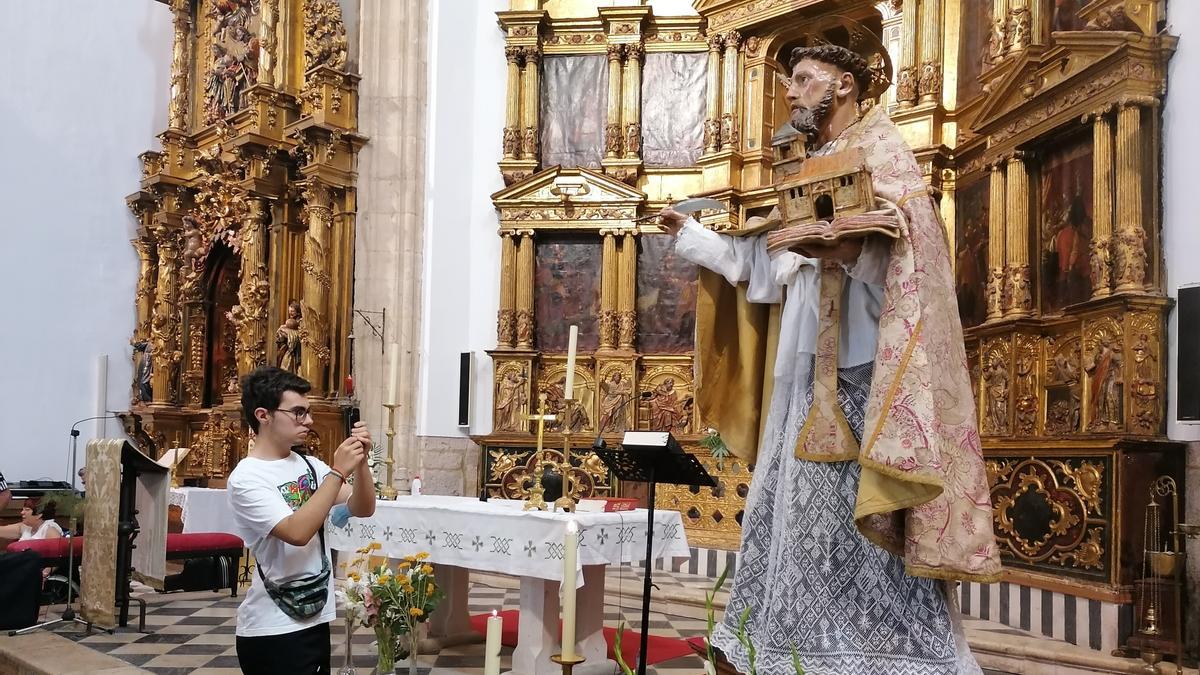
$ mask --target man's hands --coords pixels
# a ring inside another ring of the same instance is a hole
[[[361,466],[365,466],[366,452],[374,445],[364,422],[359,421],[353,428],[350,437],[343,441],[335,451],[332,463],[334,468],[345,476],[349,476]]]
[[[674,236],[678,234],[689,216],[675,211],[668,206],[663,209],[660,213],[657,225],[661,230]]]

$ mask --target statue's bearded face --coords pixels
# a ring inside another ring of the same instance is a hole
[[[806,134],[811,138],[815,138],[829,122],[831,113],[843,105],[854,104],[854,98],[840,94],[846,87],[845,76],[853,77],[836,66],[811,59],[803,59],[794,66],[788,85],[786,96],[791,112],[791,125],[799,131]]]

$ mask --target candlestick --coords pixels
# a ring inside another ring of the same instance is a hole
[[[569,343],[566,370],[566,378],[564,386],[564,399],[569,400],[574,400],[574,389],[575,367],[578,333],[578,325],[571,325],[569,332]]]
[[[564,575],[562,585],[562,614],[561,655],[563,660],[573,660],[576,656],[576,597],[578,537],[578,523],[572,518],[567,524],[564,540]]]
[[[388,394],[384,405],[397,403],[397,385],[399,369],[399,351],[400,345],[397,343],[392,343],[390,349],[390,372],[388,386]]]
[[[545,415],[547,396],[544,392],[539,395],[539,403],[538,414],[530,417],[538,422],[537,446],[534,457],[534,484],[529,490],[529,496],[524,505],[523,510],[529,510],[534,509],[545,510],[547,505],[544,499],[544,491],[542,480],[544,470],[543,447],[545,421],[557,419],[555,415]]]
[[[501,656],[502,620],[495,608],[486,623],[486,635],[485,654],[484,675],[500,675]]]
[[[566,512],[575,512],[576,502],[572,496],[571,489],[571,473],[572,469],[571,458],[571,436],[572,430],[569,426],[569,421],[573,419],[575,410],[579,403],[575,400],[565,400],[564,414],[568,424],[563,426],[563,459],[558,468],[562,479],[562,491],[560,497],[554,502],[555,510],[560,509]]]
[[[550,657],[551,661],[561,665],[563,675],[572,675],[574,667],[586,661],[586,658],[577,655],[573,657],[569,658],[561,654],[555,654]]]
[[[394,439],[396,434],[395,425],[395,412],[399,405],[394,403],[385,403],[384,407],[388,410],[386,435],[387,441],[386,457],[383,461],[385,468],[385,473],[379,495],[381,499],[390,500],[395,500],[398,494],[393,485],[393,465]]]

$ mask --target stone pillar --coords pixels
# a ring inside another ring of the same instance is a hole
[[[918,89],[921,103],[936,103],[940,100],[943,82],[942,63],[942,33],[944,29],[942,18],[942,0],[921,0],[921,25],[920,44],[921,62]]]
[[[611,230],[601,231],[602,241],[602,260],[601,309],[599,319],[599,349],[612,349],[616,347],[618,330],[618,297],[619,278],[621,271],[620,258],[618,253],[615,232]]]
[[[277,47],[277,21],[279,13],[278,0],[263,0],[261,5],[260,22],[260,37],[258,83],[272,86],[276,86],[275,70]]]
[[[741,35],[736,31],[730,31],[724,35],[724,56],[722,90],[722,107],[720,137],[721,148],[736,149],[739,144],[739,121],[737,115],[737,108],[739,97],[739,68],[738,51],[741,41]]]
[[[236,359],[240,386],[240,379],[267,361],[267,320],[270,289],[268,278],[266,242],[265,232],[269,209],[262,198],[252,198],[248,201],[250,212],[242,226],[241,237],[241,254],[240,283],[238,291],[238,304],[241,315],[238,319],[237,350]]]
[[[1005,228],[1005,175],[1002,161],[997,161],[990,166],[989,185],[989,229],[987,299],[987,321],[1001,320],[1007,302],[1005,296],[1005,281],[1007,274]]]
[[[707,39],[709,49],[708,52],[706,90],[706,119],[704,123],[704,144],[705,152],[714,152],[719,149],[720,141],[720,100],[721,72],[720,55],[723,44],[723,36],[719,34],[711,34]]]
[[[1030,195],[1028,174],[1025,162],[1025,153],[1016,151],[1007,163],[1007,184],[1006,245],[1009,294],[1005,317],[1027,317],[1032,311],[1031,278],[1029,259]]]
[[[516,246],[511,232],[504,232],[501,236],[501,272],[500,307],[498,311],[497,338],[498,347],[503,349],[515,346],[516,326],[515,312],[516,264]]]
[[[624,137],[621,121],[622,115],[622,67],[621,62],[624,50],[623,45],[610,43],[607,47],[608,65],[608,91],[605,136],[605,157],[609,159],[616,159],[623,155]]]
[[[540,46],[527,46],[524,51],[525,66],[522,82],[523,105],[522,110],[524,128],[522,143],[522,159],[528,159],[539,160],[538,144],[540,103],[540,61],[542,56]]]
[[[620,254],[620,259],[618,285],[618,344],[620,349],[633,351],[636,331],[636,257],[637,249],[635,236],[631,230],[624,234]]]
[[[313,180],[304,186],[303,197],[305,204],[302,214],[306,227],[302,260],[303,278],[301,333],[302,353],[300,375],[312,384],[311,397],[319,398],[327,396],[329,391],[328,373],[331,353],[329,338],[329,301],[331,289],[329,258],[332,221],[332,199],[330,187],[317,180]]]
[[[1093,128],[1093,172],[1094,176],[1093,197],[1094,208],[1093,219],[1093,234],[1090,253],[1090,263],[1093,299],[1111,295],[1112,272],[1113,190],[1113,168],[1114,164],[1112,124],[1108,116],[1111,111],[1111,105],[1084,118],[1085,124],[1090,118]]]
[[[520,114],[521,92],[521,64],[523,53],[523,48],[518,46],[506,46],[505,53],[507,64],[507,82],[505,127],[503,133],[503,159],[515,159],[520,157],[522,135]]]
[[[174,32],[170,82],[170,98],[168,116],[168,124],[171,129],[184,130],[188,129],[189,103],[189,85],[191,66],[192,39],[191,34],[192,25],[190,0],[173,0],[171,7],[174,17]]]
[[[642,43],[630,43],[625,45],[624,82],[622,100],[624,138],[623,145],[625,159],[638,159],[640,155],[641,143],[640,111],[641,91],[641,74],[644,49]]]
[[[1146,233],[1143,227],[1145,176],[1152,175],[1143,159],[1143,146],[1149,144],[1149,136],[1143,133],[1141,119],[1143,106],[1158,104],[1157,100],[1150,98],[1130,98],[1120,102],[1117,113],[1115,165],[1116,169],[1116,193],[1115,292],[1140,291],[1144,289],[1147,263],[1145,247]]]
[[[152,402],[157,405],[173,405],[175,396],[175,369],[181,356],[179,335],[181,319],[178,308],[178,272],[180,250],[177,232],[161,226],[155,230],[158,261],[158,274],[153,315],[151,322]]]
[[[533,349],[534,317],[533,313],[534,299],[535,245],[533,237],[533,230],[521,230],[516,233],[520,238],[517,250],[516,295],[516,345],[518,349]]]
[[[896,98],[900,107],[905,108],[913,107],[916,103],[918,96],[918,84],[919,76],[917,68],[918,48],[917,41],[919,28],[917,10],[918,0],[903,0],[901,14],[903,42],[902,41],[901,60],[897,70],[896,91]]]

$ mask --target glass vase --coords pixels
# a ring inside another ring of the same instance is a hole
[[[394,636],[390,627],[382,625],[376,625],[375,630],[377,641],[377,658],[376,675],[393,675],[395,668],[395,651],[396,641]]]
[[[348,614],[345,619],[345,645],[343,664],[339,670],[337,675],[357,675],[353,662],[353,658],[352,639],[354,631],[354,622]]]

